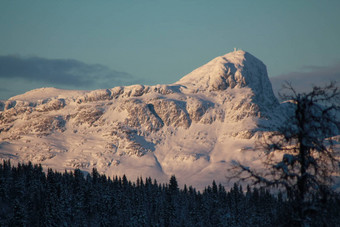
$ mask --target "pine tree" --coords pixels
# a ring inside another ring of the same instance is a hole
[[[169,191],[170,189],[171,193],[174,193],[178,191],[178,185],[177,180],[175,176],[176,175],[172,175],[170,179],[169,186]]]

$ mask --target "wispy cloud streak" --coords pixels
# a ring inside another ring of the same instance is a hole
[[[116,71],[109,68],[103,65],[97,64],[87,64],[83,62],[71,59],[48,59],[37,57],[29,57],[29,58],[18,56],[12,56],[0,56],[0,78],[5,79],[10,79],[15,78],[47,83],[51,85],[61,86],[63,85],[86,88],[87,87],[98,87],[107,86],[105,87],[115,86],[123,84],[131,84],[133,77],[129,73]]]
[[[270,79],[272,83],[274,92],[276,95],[281,92],[282,84],[286,81],[290,82],[295,89],[299,92],[303,92],[310,91],[313,85],[322,86],[332,81],[340,82],[340,62],[330,66],[306,66],[302,68],[302,71],[298,72],[292,72],[287,74],[283,74],[275,77],[271,77]]]

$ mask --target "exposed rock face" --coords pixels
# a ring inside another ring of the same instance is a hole
[[[198,186],[211,183],[212,178],[223,181],[228,161],[233,157],[239,155],[244,146],[250,146],[261,133],[275,127],[275,121],[272,117],[279,104],[273,93],[265,65],[249,53],[242,51],[236,51],[214,59],[205,65],[193,71],[174,84],[149,86],[137,85],[90,91],[65,91],[52,88],[37,89],[12,98],[5,102],[0,102],[0,158],[11,158],[18,161],[32,160],[57,169],[72,168],[80,168],[86,171],[94,167],[105,174],[126,174],[131,177],[143,175],[155,177],[167,181],[169,175],[176,174],[180,181]],[[254,158],[249,154],[249,159]]]

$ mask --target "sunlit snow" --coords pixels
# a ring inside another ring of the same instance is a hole
[[[225,178],[231,160],[237,159],[251,166],[259,164],[259,153],[250,149],[256,140],[269,131],[274,130],[284,117],[283,110],[273,93],[265,65],[249,53],[239,50],[214,59],[208,63],[190,73],[174,84],[149,86],[137,85],[90,91],[75,91],[46,88],[37,89],[11,98],[0,104],[0,158],[23,162],[32,161],[59,170],[79,168],[89,173],[93,167],[109,176],[126,174],[130,180],[140,176],[156,178],[160,182],[168,182],[169,177],[175,173],[180,185],[186,184],[201,188],[212,183],[213,179],[223,184],[227,183]]]

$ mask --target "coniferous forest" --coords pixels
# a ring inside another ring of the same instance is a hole
[[[11,165],[10,161],[4,161],[0,165],[0,226],[294,226],[294,201],[287,201],[281,193],[272,194],[263,188],[243,188],[236,184],[227,192],[222,185],[218,185],[214,182],[201,192],[192,187],[179,188],[175,176],[171,177],[168,184],[162,185],[149,178],[144,179],[140,178],[131,183],[125,176],[110,178],[100,174],[94,168],[91,174],[84,175],[79,169],[72,172],[57,173],[49,168],[46,174],[40,165],[20,164],[16,167]],[[340,200],[338,196],[338,199],[324,200],[322,212],[316,212],[310,223],[316,226],[340,226]]]

